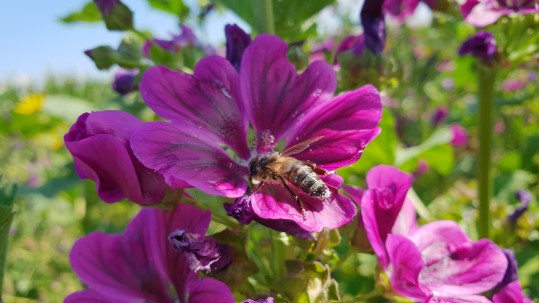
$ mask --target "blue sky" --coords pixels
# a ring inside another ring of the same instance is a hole
[[[108,32],[102,23],[88,24],[62,24],[58,19],[82,7],[88,0],[71,0],[67,1],[47,0],[22,0],[18,1],[7,1],[0,4],[0,36],[3,40],[0,50],[0,82],[11,82],[23,78],[38,81],[48,74],[59,75],[87,75],[91,77],[106,77],[109,73],[98,71],[90,60],[83,54],[84,50],[100,45],[107,45],[116,46],[120,42],[122,34],[118,32]],[[170,15],[151,9],[145,0],[123,0],[135,13],[135,23],[137,28],[148,29],[164,39],[171,33],[179,32],[175,19]],[[210,17],[205,27],[198,31],[206,41],[217,43],[224,41],[223,27],[226,23],[235,22],[240,22],[233,14],[216,14]]]

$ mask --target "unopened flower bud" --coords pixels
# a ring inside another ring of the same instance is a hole
[[[112,88],[121,95],[125,95],[136,90],[135,80],[138,74],[138,70],[132,71],[120,71],[115,74],[113,83]]]
[[[251,42],[251,37],[237,25],[236,24],[232,25],[225,25],[226,47],[226,59],[238,70],[239,70],[241,63],[242,58],[244,51]]]
[[[231,203],[225,203],[224,206],[227,214],[235,219],[240,223],[246,225],[252,222],[254,218],[254,214],[252,210],[250,201],[251,197],[250,195],[245,195],[237,199]]]
[[[497,47],[496,42],[494,36],[490,32],[484,31],[479,31],[473,36],[466,40],[462,45],[459,50],[459,56],[472,55],[485,64],[490,64],[496,60],[497,54]]]
[[[118,0],[93,0],[104,19],[107,29],[112,30],[127,30],[133,28],[133,14],[131,10],[124,4]]]
[[[186,254],[191,269],[195,271],[214,272],[224,269],[231,263],[231,248],[227,245],[216,242],[213,238],[204,236],[199,234],[191,233],[184,229],[178,229],[169,235],[169,241],[171,242],[175,249]]]

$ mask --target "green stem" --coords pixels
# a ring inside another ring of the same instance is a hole
[[[255,0],[253,3],[254,8],[254,12],[257,19],[257,25],[259,33],[264,33],[275,34],[274,18],[273,13],[273,5],[272,0]]]
[[[496,75],[495,67],[488,66],[478,63],[478,75],[479,121],[479,142],[478,165],[478,185],[479,211],[478,234],[480,238],[489,238],[490,216],[490,199],[492,195],[491,165],[492,136],[493,124],[494,86]]]
[[[13,185],[9,186],[0,184],[0,302],[2,302],[2,293],[4,277],[4,273],[6,264],[7,254],[7,249],[9,237],[9,232],[13,219],[14,213],[13,208],[14,200],[16,192],[16,186]]]

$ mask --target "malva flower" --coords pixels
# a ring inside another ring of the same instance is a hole
[[[412,203],[405,196],[411,184],[410,176],[392,167],[380,165],[373,168],[367,175],[368,190],[361,196],[361,213],[367,236],[382,268],[388,276],[393,290],[400,295],[422,302],[491,302],[480,294],[494,288],[503,278],[506,272],[508,261],[502,250],[489,240],[483,239],[475,242],[471,241],[457,223],[450,221],[438,221],[416,228],[415,211],[410,212]]]
[[[136,130],[131,138],[131,146],[138,159],[146,166],[162,174],[167,184],[174,188],[181,188],[186,183],[208,194],[241,199],[247,204],[245,208],[255,220],[273,228],[286,231],[318,232],[325,228],[337,228],[351,221],[357,211],[354,205],[347,197],[337,192],[343,180],[333,170],[357,162],[367,144],[377,136],[380,130],[377,126],[381,118],[381,105],[379,93],[374,87],[368,86],[331,98],[336,88],[336,77],[332,67],[321,61],[314,62],[301,74],[297,74],[293,64],[287,60],[287,44],[279,38],[271,35],[260,35],[245,49],[239,73],[224,57],[212,56],[202,59],[195,68],[193,75],[173,71],[164,67],[155,67],[146,71],[140,85],[141,97],[158,115],[170,121],[148,123]],[[298,161],[287,162],[277,171],[269,171],[258,185],[250,184],[257,161],[291,148],[293,153],[286,155]],[[314,172],[309,173],[308,182],[302,183],[291,175],[292,164],[311,165],[321,181],[315,180],[318,188],[324,188],[324,192],[317,197],[304,189],[311,185]],[[252,132],[256,145],[250,149],[248,136]]]
[[[128,113],[112,110],[82,114],[64,137],[65,145],[73,157],[75,170],[80,178],[93,180],[96,184],[99,197],[104,201],[110,203],[119,201],[126,198],[138,204],[147,206],[161,203],[164,197],[168,187],[165,183],[163,177],[142,165],[134,155],[129,144],[131,135],[135,129],[144,123]]]
[[[168,212],[158,209],[142,209],[139,213],[128,225],[123,234],[107,234],[100,232],[94,232],[78,240],[74,245],[70,254],[70,261],[75,272],[89,289],[73,293],[65,299],[65,303],[86,302],[149,302],[172,303],[178,302],[201,303],[214,302],[233,303],[234,299],[228,287],[222,282],[209,278],[198,279],[197,274],[191,269],[187,257],[181,253],[176,252],[167,238],[170,233],[178,229],[184,229],[192,233],[205,235],[211,219],[211,213],[180,202],[174,211]]]
[[[412,16],[415,11],[420,3],[420,2],[424,2],[430,9],[434,9],[436,5],[439,0],[385,0],[384,7],[384,11],[394,18],[397,22],[401,23],[411,16]]]
[[[513,14],[524,15],[522,14],[539,13],[539,6],[536,0],[466,0],[466,2],[461,5],[461,12],[466,22],[478,27],[483,27],[496,22],[500,17]]]
[[[112,86],[113,90],[122,95],[125,95],[136,90],[135,79],[138,74],[138,70],[127,70],[125,71],[120,71],[116,72],[114,76],[114,80]]]
[[[490,64],[496,60],[498,54],[497,51],[497,45],[494,37],[492,33],[482,30],[481,30],[463,42],[458,52],[460,56],[471,55],[479,60],[484,64]]]
[[[196,36],[193,31],[190,27],[185,25],[181,25],[181,34],[174,34],[170,40],[159,39],[155,38],[151,41],[145,41],[142,50],[143,55],[147,57],[150,55],[151,48],[156,45],[165,50],[171,53],[180,53],[182,49],[188,46],[199,48],[205,48]],[[205,50],[209,53],[213,52],[208,49]]]
[[[466,129],[457,123],[453,123],[450,127],[453,136],[451,141],[450,142],[451,145],[455,147],[460,146],[464,146],[468,145],[468,133]]]

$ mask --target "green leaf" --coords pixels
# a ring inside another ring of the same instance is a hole
[[[74,122],[81,113],[94,111],[96,109],[86,100],[66,95],[49,95],[46,96],[42,110],[48,113],[49,115],[61,118],[68,122]]]
[[[182,0],[148,0],[149,5],[154,8],[171,14],[177,16],[181,20],[188,16],[190,9]]]
[[[242,19],[252,27],[250,28],[256,28],[257,21],[255,17],[253,5],[254,1],[248,0],[216,0],[215,2],[221,5],[226,7],[231,10]]]
[[[128,30],[133,28],[133,14],[131,10],[122,2],[118,2],[118,4],[113,8],[111,12],[106,15],[102,16],[105,22],[107,29],[112,30],[117,30],[121,31]]]
[[[60,19],[61,22],[66,23],[86,22],[90,23],[97,22],[101,21],[101,15],[97,7],[93,1],[89,1],[81,10],[71,13],[64,17]]]
[[[414,170],[417,166],[420,159],[426,161],[429,166],[442,175],[448,175],[452,170],[454,163],[454,156],[452,148],[449,144],[453,136],[451,130],[448,128],[439,128],[429,138],[420,145],[407,148],[402,148],[397,151],[396,164],[400,169],[410,172]]]

